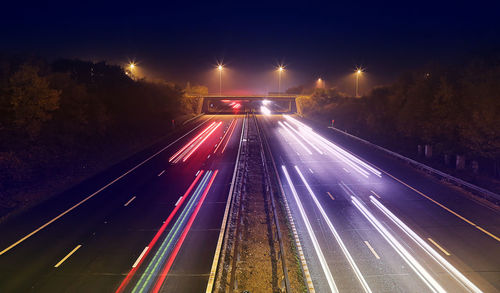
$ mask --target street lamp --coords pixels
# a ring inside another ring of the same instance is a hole
[[[134,62],[130,62],[128,66],[128,67],[130,74],[131,78],[134,79],[135,77],[135,76],[134,72],[136,68],[136,64]]]
[[[355,92],[355,96],[358,97],[359,97],[359,78],[363,71],[363,69],[361,68],[357,68],[356,71],[356,75]]]
[[[219,72],[219,95],[222,96],[221,91],[222,93],[222,77],[223,65],[221,64],[219,64],[217,68]]]
[[[278,76],[279,74],[278,83],[278,94],[281,94],[281,74],[284,70],[284,68],[281,64],[278,68]]]

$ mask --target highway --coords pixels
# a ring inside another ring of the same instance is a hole
[[[180,292],[199,292],[205,290],[213,259],[238,149],[242,122],[241,115],[205,115],[165,141],[143,151],[69,190],[5,222],[0,225],[0,292],[146,292],[157,291]]]
[[[468,198],[458,189],[446,185],[407,166],[400,162],[373,152],[374,151],[344,139],[341,144],[333,143],[328,130],[315,131],[295,117],[278,115],[260,115],[259,119],[270,145],[298,231],[314,284],[316,292],[493,292],[500,290],[500,220],[499,212]],[[354,151],[355,156],[345,150]]]
[[[236,161],[244,115],[205,115],[164,140],[57,196],[0,224],[0,292],[204,292],[211,272]],[[326,129],[313,129],[298,117],[285,115],[257,115],[258,123],[269,146],[299,237],[316,292],[496,292],[500,290],[500,219],[498,211],[470,198],[459,189],[438,181],[398,161],[347,139],[342,139]]]

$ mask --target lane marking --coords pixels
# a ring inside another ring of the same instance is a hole
[[[195,177],[199,175],[198,174],[200,173],[200,170],[198,170],[195,175]]]
[[[430,256],[438,263],[456,280],[461,283],[464,287],[468,288],[470,292],[475,292],[479,293],[482,292],[476,285],[469,280],[457,269],[452,265],[426,242],[397,217],[374,197],[370,195],[370,201],[383,213],[401,229],[417,244]]]
[[[159,177],[165,173],[165,170],[164,170],[160,172],[157,176]]]
[[[433,244],[446,255],[448,256],[452,255],[449,253],[442,247],[432,239],[430,238],[427,239]]]
[[[343,169],[345,172],[350,174],[350,171],[343,167]]]
[[[471,225],[492,238],[499,242],[500,242],[500,237],[497,236],[493,234],[464,217],[447,207],[437,201],[426,195],[420,191],[392,175],[385,171],[381,169],[381,171],[408,188],[414,191],[420,195],[426,198],[447,211],[459,218],[465,222]]]
[[[312,198],[321,214],[324,220],[327,224],[330,230],[334,236],[337,242],[341,248],[346,258],[350,264],[358,279],[361,285],[366,293],[371,293],[372,291],[369,286],[365,279],[348,250],[337,231],[321,205],[319,201],[297,165],[294,165],[295,169],[303,182]]]
[[[434,292],[447,293],[444,289],[433,277],[415,258],[389,231],[361,202],[356,197],[351,195],[351,200],[354,205],[372,225],[380,234],[393,248],[401,257],[413,270],[428,287]]]
[[[153,288],[152,292],[157,293],[159,292],[170,269],[184,241],[191,228],[193,223],[196,218],[198,213],[201,208],[208,193],[218,173],[218,170],[215,170],[210,179],[210,180],[206,186],[203,193],[189,219],[184,229],[168,259],[157,280]]]
[[[168,217],[164,222],[151,241],[148,246],[150,248],[153,248],[156,243],[164,231],[179,209],[180,205],[175,207]],[[152,249],[150,249],[144,254],[146,255],[141,260],[136,267],[131,269],[116,291],[116,293],[123,292],[126,287],[144,260],[144,258]],[[201,170],[200,174],[198,175],[188,188],[184,194],[182,202],[180,204],[185,200],[201,177],[205,170]]]
[[[116,182],[130,173],[155,157],[186,136],[210,120],[213,116],[206,120],[185,134],[166,146],[137,165],[126,172],[95,192],[79,202],[73,206],[47,222],[41,226],[20,239],[11,245],[0,252],[0,256],[7,252],[27,239],[65,215],[71,211],[87,201]]]
[[[313,170],[310,168],[309,167],[309,171],[313,174],[314,174]]]
[[[331,193],[329,192],[327,192],[327,193],[332,200],[336,200],[335,199]]]
[[[221,225],[220,231],[214,256],[212,263],[209,279],[207,283],[206,293],[212,293],[213,288],[215,279],[215,275],[217,270],[217,266],[219,259],[223,241],[229,212],[231,203],[231,197],[235,184],[239,161],[241,151],[241,147],[243,139],[246,116],[243,120],[241,130],[239,146],[238,147],[238,151],[235,163],[235,166],[233,170],[233,174],[230,188],[223,218]],[[234,127],[236,129],[236,123]]]
[[[368,241],[364,241],[364,242],[372,253],[377,259],[380,259],[379,255],[377,253],[374,249],[370,244]]]
[[[180,197],[176,203],[175,204],[176,207],[182,199],[183,197],[183,196],[180,196]]]
[[[83,245],[78,245],[70,252],[53,267],[57,268],[58,267],[65,261],[81,247]]]
[[[149,248],[150,247],[146,246],[140,255],[137,259],[132,266],[132,268],[135,268],[139,263],[143,257],[145,253],[146,253]]]
[[[296,203],[312,243],[315,251],[320,262],[324,274],[326,278],[331,292],[335,292],[338,293],[339,291],[336,285],[328,265],[319,243],[317,239],[313,229],[307,216],[301,201],[295,188],[292,182],[289,174],[286,167],[282,164],[282,169]]]
[[[137,196],[133,196],[130,200],[125,203],[124,206],[128,206],[136,197]]]
[[[381,199],[381,198],[375,191],[371,190],[369,191],[378,198]]]

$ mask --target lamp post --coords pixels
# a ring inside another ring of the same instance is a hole
[[[219,95],[222,96],[222,75],[223,65],[219,64],[217,70],[218,68],[219,74]]]
[[[358,97],[359,97],[359,78],[362,72],[362,70],[363,69],[359,68],[356,70],[356,74],[355,91],[355,96]]]
[[[278,94],[281,94],[281,74],[284,70],[284,67],[283,66],[279,66],[278,69],[278,76],[279,74],[278,83]]]

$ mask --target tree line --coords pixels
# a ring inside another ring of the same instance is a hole
[[[22,198],[15,198],[19,190],[31,185],[56,181],[57,175],[68,177],[85,174],[83,169],[90,168],[92,164],[105,160],[104,156],[124,151],[167,133],[172,127],[172,120],[180,116],[194,113],[196,102],[186,97],[184,88],[173,83],[162,81],[132,80],[121,67],[102,62],[62,59],[51,62],[41,58],[6,55],[0,55],[0,217],[4,210],[18,205]]]
[[[439,155],[447,164],[454,165],[457,154],[462,163],[456,167],[463,168],[464,158],[467,158],[468,165],[481,162],[482,169],[495,176],[500,177],[500,54],[490,54],[481,56],[470,57],[451,65],[432,64],[419,69],[402,74],[397,81],[390,85],[374,87],[367,95],[360,98],[349,97],[335,88],[325,89],[315,89],[311,94],[300,97],[298,101],[305,115],[328,123],[333,119],[336,127],[384,145],[400,150],[412,152],[417,150],[417,146],[427,146],[433,149],[434,157]],[[293,92],[304,91],[300,87],[289,90]]]

